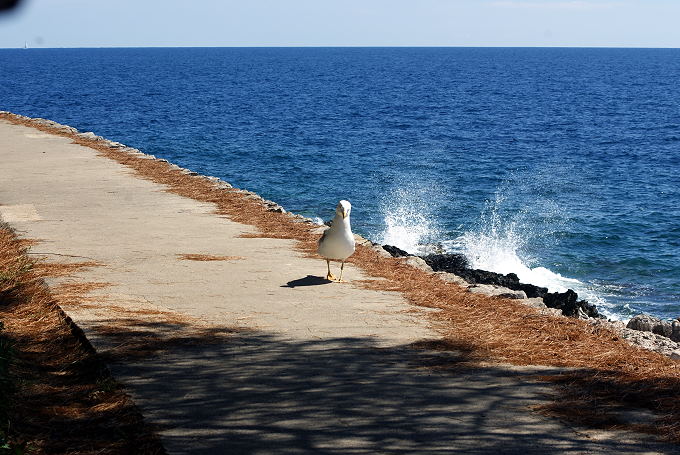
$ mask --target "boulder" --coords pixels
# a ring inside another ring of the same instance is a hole
[[[499,286],[482,284],[476,284],[468,287],[469,292],[481,294],[494,297],[513,299],[526,299],[526,294],[522,291],[514,291],[510,289]]]
[[[673,320],[671,324],[672,329],[671,338],[673,341],[680,342],[680,321],[678,320]]]
[[[674,324],[656,317],[644,314],[640,314],[633,317],[627,324],[627,328],[640,331],[650,332],[669,338],[673,339],[674,329],[677,331],[677,335],[680,335],[680,324]]]
[[[406,264],[410,266],[424,271],[429,273],[433,272],[432,268],[421,258],[416,256],[408,256],[405,260]]]
[[[632,317],[626,326],[626,327],[630,329],[641,331],[651,332],[653,327],[655,318],[651,316],[643,314]]]
[[[543,297],[543,301],[547,307],[559,309],[564,316],[575,317],[585,319],[592,317],[600,317],[600,316],[595,306],[583,300],[578,300],[578,294],[570,289],[563,293],[546,293]]]
[[[468,288],[470,286],[469,283],[462,278],[454,274],[446,272],[434,272],[438,277],[444,281],[448,282],[453,283],[462,287]]]
[[[521,303],[527,306],[539,309],[546,309],[547,307],[544,302],[542,298],[526,298],[528,299],[521,300],[520,304]]]
[[[371,246],[372,249],[381,257],[387,258],[391,258],[392,256],[391,254],[380,245],[376,244]]]
[[[84,139],[88,139],[97,141],[101,141],[106,140],[92,132],[85,132],[83,133],[78,133],[77,136],[82,138]]]
[[[456,274],[460,276],[457,272],[462,271],[469,270],[469,264],[465,256],[459,254],[448,253],[444,254],[433,254],[422,256],[423,260],[436,271],[442,271]]]
[[[680,352],[680,344],[673,341],[663,336],[647,331],[641,331],[625,328],[621,330],[622,338],[630,343],[638,346],[644,349],[650,350],[672,358],[674,352]]]
[[[393,257],[402,257],[409,256],[411,255],[407,252],[395,246],[389,245],[383,245],[382,248],[389,253]]]
[[[431,254],[422,257],[434,271],[442,271],[455,274],[471,284],[482,284],[500,286],[516,291],[523,291],[528,298],[541,297],[547,293],[548,289],[520,282],[516,274],[511,273],[506,275],[482,270],[469,268],[469,264],[464,255],[448,253],[446,254]]]

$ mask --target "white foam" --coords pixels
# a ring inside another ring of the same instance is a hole
[[[381,201],[381,211],[384,215],[384,229],[379,239],[380,243],[396,246],[412,254],[426,254],[431,251],[431,244],[440,237],[440,232],[432,214],[433,206],[426,202],[433,189],[411,185],[396,188]]]
[[[521,282],[548,288],[549,292],[564,292],[571,288],[583,299],[595,304],[602,313],[611,318],[617,318],[615,314],[608,310],[610,306],[593,284],[581,282],[577,279],[566,277],[543,266],[533,265],[537,262],[528,254],[532,246],[531,242],[538,240],[545,241],[549,239],[554,231],[532,224],[533,218],[530,214],[520,211],[506,211],[505,216],[500,212],[505,199],[499,190],[494,200],[488,202],[485,210],[481,215],[477,229],[466,232],[449,244],[447,249],[464,254],[473,268],[504,274],[515,273]],[[544,215],[560,214],[560,209],[548,201],[541,208]]]
[[[476,228],[464,233],[454,240],[442,241],[442,232],[438,226],[431,201],[442,200],[431,196],[433,189],[410,186],[398,188],[389,193],[381,202],[385,226],[378,240],[383,244],[393,245],[413,254],[428,254],[440,249],[436,245],[444,247],[444,251],[460,253],[466,256],[472,268],[480,269],[503,274],[515,273],[521,282],[547,288],[549,292],[564,292],[571,289],[578,293],[580,298],[596,305],[601,313],[612,319],[621,319],[604,297],[605,292],[592,283],[584,283],[577,279],[566,277],[539,264],[529,254],[533,241],[550,242],[555,229],[562,227],[559,220],[562,211],[551,201],[543,199],[541,207],[533,207],[546,218],[553,217],[553,228],[532,225],[534,218],[530,212],[506,210],[504,215],[501,210],[504,202],[503,191],[499,190],[494,199],[488,202]]]
[[[519,249],[524,243],[515,236],[513,230],[502,235],[494,230],[491,235],[482,233],[468,232],[457,239],[455,243],[459,245],[459,251],[466,256],[472,268],[480,269],[503,274],[513,273],[517,275],[521,282],[548,288],[550,292],[563,292],[582,283],[578,280],[565,277],[544,267],[536,267],[532,268],[519,256]]]

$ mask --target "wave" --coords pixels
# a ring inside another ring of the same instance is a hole
[[[436,188],[422,186],[418,184],[413,184],[395,188],[387,193],[380,202],[380,210],[383,215],[384,228],[379,235],[380,243],[396,246],[412,254],[426,254],[436,252],[436,242],[441,241],[442,233],[436,221],[434,204],[425,202],[439,199],[431,195],[437,192]]]
[[[544,248],[555,243],[557,235],[565,231],[565,217],[563,212],[553,201],[533,198],[532,212],[517,207],[516,201],[509,203],[506,198],[508,182],[496,192],[494,199],[487,201],[474,227],[465,230],[453,240],[446,240],[436,218],[436,202],[442,199],[432,196],[433,188],[414,185],[397,188],[389,192],[381,202],[384,226],[379,238],[380,243],[396,246],[412,254],[427,254],[435,252],[446,252],[462,254],[466,257],[471,267],[503,274],[515,273],[522,282],[548,288],[549,292],[564,292],[570,288],[578,293],[579,297],[595,304],[605,316],[614,319],[625,318],[620,309],[609,303],[605,297],[609,293],[601,286],[565,276],[542,265],[533,255],[539,245]]]
[[[446,250],[463,254],[468,260],[471,267],[503,274],[513,273],[517,275],[521,282],[548,288],[549,292],[564,292],[570,289],[574,290],[580,298],[596,305],[602,314],[611,319],[622,319],[616,308],[608,302],[599,286],[562,275],[543,266],[532,267],[527,264],[527,260],[523,259],[518,249],[520,245],[524,244],[525,240],[520,241],[511,234],[502,235],[497,237],[478,232],[467,232],[448,244]]]
[[[580,297],[596,305],[602,314],[612,319],[621,319],[621,314],[605,299],[603,290],[595,284],[564,276],[544,266],[536,265],[539,261],[531,255],[538,244],[547,245],[554,243],[556,234],[564,230],[565,223],[562,210],[551,201],[545,200],[532,204],[534,212],[540,212],[541,223],[538,217],[525,210],[504,209],[505,199],[505,190],[498,190],[493,200],[488,201],[475,229],[468,230],[452,241],[445,242],[446,251],[463,254],[473,268],[504,274],[515,273],[522,282],[548,288],[548,292],[564,292],[572,288]]]

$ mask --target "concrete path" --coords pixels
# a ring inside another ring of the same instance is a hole
[[[65,304],[65,309],[110,364],[115,377],[126,386],[149,421],[156,426],[169,453],[234,454],[520,453],[615,453],[619,454],[670,453],[677,449],[646,441],[635,435],[572,428],[533,413],[529,408],[544,401],[548,388],[529,379],[534,370],[495,366],[473,370],[427,368],[427,364],[456,363],[456,353],[443,355],[410,346],[419,341],[438,338],[425,322],[426,318],[396,294],[362,289],[352,284],[324,284],[309,276],[323,276],[325,261],[302,257],[287,240],[238,237],[255,229],[214,214],[212,206],[165,192],[163,186],[133,176],[130,170],[66,139],[0,121],[0,216],[24,237],[43,241],[31,251],[57,262],[96,261],[102,265],[79,271],[74,282],[93,283],[90,302]],[[223,260],[206,262],[181,259],[188,254],[223,256]],[[350,281],[370,278],[351,266],[344,273]],[[51,281],[52,286],[73,282],[72,278]]]

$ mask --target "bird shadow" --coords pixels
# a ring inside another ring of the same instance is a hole
[[[323,277],[308,275],[306,277],[290,281],[280,287],[291,288],[307,286],[315,286],[328,284],[333,282]]]

